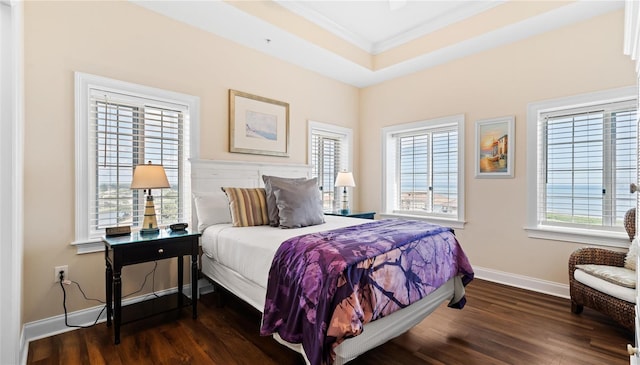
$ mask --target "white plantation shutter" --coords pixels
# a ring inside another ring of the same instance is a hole
[[[458,134],[456,126],[451,125],[418,130],[394,135],[398,150],[396,154],[397,158],[396,164],[397,168],[398,190],[395,196],[397,200],[394,211],[415,214],[430,213],[434,214],[456,216],[458,208]]]
[[[339,136],[323,134],[317,132],[312,134],[312,152],[311,156],[312,172],[312,176],[318,178],[318,184],[322,194],[323,208],[327,211],[333,210],[339,196],[338,188],[334,187],[336,177],[342,166],[341,162],[342,152],[342,141]]]
[[[635,197],[629,193],[629,184],[635,182],[637,174],[637,140],[636,107],[635,101],[624,101],[575,108],[543,112],[539,114],[538,125],[538,175],[537,200],[538,224],[592,229],[621,231],[623,227],[623,218],[626,211],[635,206]]]
[[[196,158],[198,150],[197,137],[199,114],[199,98],[193,96],[77,72],[75,76],[75,143],[76,189],[75,219],[76,231],[74,243],[79,253],[95,252],[104,249],[100,241],[106,227],[131,225],[134,230],[139,227],[143,220],[145,191],[129,189],[135,165],[150,162],[163,165],[171,188],[152,190],[159,226],[180,222],[190,223],[191,212],[190,195],[190,171],[189,158]],[[197,138],[191,140],[191,133]]]

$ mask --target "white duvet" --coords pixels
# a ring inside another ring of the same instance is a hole
[[[201,241],[203,253],[207,256],[239,274],[259,286],[266,289],[270,267],[276,251],[280,244],[289,238],[315,232],[328,230],[370,222],[362,219],[327,215],[325,219],[326,223],[314,226],[292,229],[285,229],[267,226],[243,227],[234,227],[230,224],[220,224],[210,226],[204,230]]]

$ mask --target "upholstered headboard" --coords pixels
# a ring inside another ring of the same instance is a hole
[[[295,178],[296,177],[311,177],[311,166],[304,164],[264,163],[233,161],[211,160],[196,159],[190,160],[191,166],[191,193],[203,193],[220,191],[221,187],[241,187],[248,188],[264,186],[262,175],[266,175]],[[194,210],[192,212],[192,222],[194,227],[197,227],[197,217]]]

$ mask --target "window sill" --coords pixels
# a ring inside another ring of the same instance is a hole
[[[525,227],[529,238],[544,239],[562,241],[600,246],[623,248],[629,248],[630,242],[627,233],[615,232],[574,229],[546,226],[539,226],[537,227]]]
[[[393,213],[381,213],[378,215],[382,218],[391,218],[406,219],[421,220],[451,228],[456,229],[463,229],[466,222],[453,219],[449,219],[430,216],[416,215],[405,214]]]
[[[70,244],[76,247],[77,254],[83,254],[99,252],[104,252],[104,242],[100,239],[88,239],[85,241],[75,241]]]

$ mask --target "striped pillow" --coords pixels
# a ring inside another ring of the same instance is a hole
[[[265,188],[241,188],[223,187],[222,190],[226,193],[228,198],[232,221],[234,227],[241,227],[265,225],[269,224],[267,209]]]

